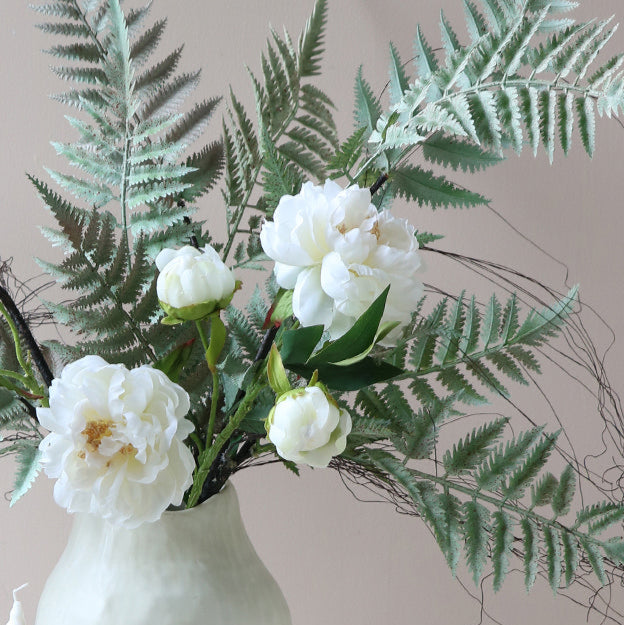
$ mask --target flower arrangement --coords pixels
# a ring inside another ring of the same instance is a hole
[[[73,299],[47,306],[57,321],[76,333],[74,342],[37,342],[9,290],[1,288],[0,415],[5,432],[0,453],[17,453],[20,464],[12,502],[24,495],[41,468],[55,480],[54,499],[70,512],[89,513],[130,529],[158,520],[166,509],[192,508],[218,495],[233,474],[256,463],[277,462],[296,472],[300,466],[332,467],[412,509],[429,525],[453,573],[462,559],[478,585],[491,565],[497,590],[518,555],[530,589],[542,567],[553,590],[570,585],[589,567],[599,585],[622,573],[624,542],[619,536],[624,509],[616,496],[590,506],[576,503],[577,483],[588,475],[570,462],[556,478],[545,465],[558,447],[557,434],[538,426],[512,434],[504,417],[480,423],[441,449],[445,424],[491,396],[509,396],[508,383],[526,383],[540,371],[540,349],[564,332],[577,306],[576,288],[545,306],[522,309],[518,295],[492,295],[484,305],[475,297],[441,295],[428,285],[423,257],[442,236],[426,232],[390,211],[395,198],[432,206],[476,206],[485,199],[422,167],[422,160],[452,169],[479,170],[498,163],[509,149],[544,148],[552,161],[557,140],[566,153],[576,131],[590,156],[595,150],[595,114],[616,116],[624,105],[621,55],[600,64],[599,56],[614,31],[608,22],[574,24],[567,16],[575,2],[491,0],[464,2],[470,43],[463,45],[447,19],[442,19],[443,51],[435,52],[419,29],[416,38],[416,76],[412,78],[392,47],[388,108],[359,73],[356,79],[355,130],[340,143],[330,100],[313,82],[319,72],[328,4],[318,0],[298,43],[273,33],[259,76],[252,76],[257,114],[253,121],[236,96],[230,95],[221,140],[184,156],[205,129],[219,101],[207,100],[180,114],[179,103],[192,92],[197,76],[174,74],[181,51],[146,69],[165,25],[160,22],[145,28],[146,7],[122,12],[119,1],[62,1],[35,7],[47,20],[41,28],[64,41],[50,50],[66,64],[55,71],[76,85],[58,98],[80,112],[69,120],[79,139],[54,147],[79,173],[50,172],[60,194],[39,178],[30,178],[58,226],[43,233],[66,253],[61,262],[39,261]],[[202,201],[222,177],[227,232],[223,240],[203,224]],[[270,279],[250,296],[239,289],[255,272],[269,270]]]

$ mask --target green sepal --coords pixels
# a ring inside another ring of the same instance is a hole
[[[293,315],[293,308],[292,304],[293,296],[293,291],[291,290],[280,289],[275,299],[272,310],[270,314],[269,320],[271,324],[280,323],[287,319]]]
[[[172,381],[177,383],[181,372],[192,354],[194,339],[192,339],[174,349],[165,356],[154,363],[154,367],[164,373]]]
[[[206,351],[206,360],[211,371],[214,370],[218,361],[226,341],[227,335],[227,331],[225,326],[218,313],[211,316],[211,320],[210,341],[208,349]]]
[[[171,306],[165,302],[159,300],[160,305],[167,315],[160,323],[168,325],[173,325],[185,321],[197,321],[205,319],[217,311],[224,309],[230,304],[235,292],[241,288],[242,282],[237,280],[233,292],[220,300],[213,300],[178,308]]]
[[[178,325],[184,323],[184,320],[174,317],[170,316],[166,316],[160,320],[161,324],[166,325],[175,326],[173,325]]]
[[[275,344],[273,344],[269,355],[267,366],[267,373],[269,384],[277,396],[278,398],[282,395],[292,390],[279,352]]]

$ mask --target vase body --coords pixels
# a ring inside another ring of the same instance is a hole
[[[38,606],[36,625],[291,625],[289,610],[280,589],[257,555],[244,529],[234,486],[228,484],[222,492],[195,508],[177,512],[165,512],[160,520],[131,530],[113,526],[101,519],[87,514],[76,515],[67,546],[46,584]]]

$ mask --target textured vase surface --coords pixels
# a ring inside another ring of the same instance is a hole
[[[88,514],[76,515],[67,546],[46,584],[38,606],[36,625],[291,625],[290,614],[282,592],[256,553],[244,528],[234,487],[229,483],[222,492],[195,508],[178,512],[165,512],[160,520],[131,530],[112,526],[107,522]]]

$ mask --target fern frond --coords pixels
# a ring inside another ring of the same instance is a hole
[[[443,465],[445,470],[448,475],[457,475],[472,470],[483,462],[490,452],[490,448],[501,436],[508,421],[507,419],[501,418],[482,426],[477,430],[475,429],[463,439],[453,446],[452,450],[447,451],[443,458]]]
[[[613,33],[609,26],[611,20],[565,25],[567,19],[552,19],[556,14],[570,9],[573,4],[534,2],[519,3],[506,0],[483,0],[485,17],[471,0],[463,0],[471,43],[464,45],[445,16],[441,14],[440,24],[443,53],[436,54],[418,26],[415,44],[416,80],[411,82],[401,66],[398,51],[392,46],[390,52],[390,108],[385,114],[376,109],[373,114],[363,115],[373,95],[359,72],[356,84],[360,103],[356,108],[356,123],[369,129],[369,140],[375,148],[374,158],[363,160],[358,178],[374,167],[392,172],[406,166],[402,163],[415,147],[428,142],[433,131],[439,132],[448,145],[463,144],[457,150],[462,154],[466,145],[488,152],[492,151],[501,159],[506,148],[511,147],[519,154],[528,140],[535,154],[542,143],[550,160],[554,159],[557,128],[564,153],[568,154],[576,126],[587,152],[593,155],[595,136],[595,110],[601,115],[617,115],[624,106],[624,79],[614,74],[622,59],[612,59],[588,79],[591,68]],[[436,128],[418,125],[418,120],[426,110],[443,110],[449,115],[449,122]],[[453,200],[449,205],[463,206],[462,197]],[[545,42],[541,34],[551,30],[551,36]],[[457,161],[451,158],[448,164],[457,168]],[[471,141],[461,140],[461,134],[466,134]],[[446,165],[443,154],[438,161]],[[574,124],[575,108],[578,124]]]
[[[40,441],[24,440],[19,442],[16,450],[18,467],[15,480],[14,489],[11,498],[10,506],[14,506],[17,501],[23,497],[30,488],[40,471],[40,454],[38,445]]]

